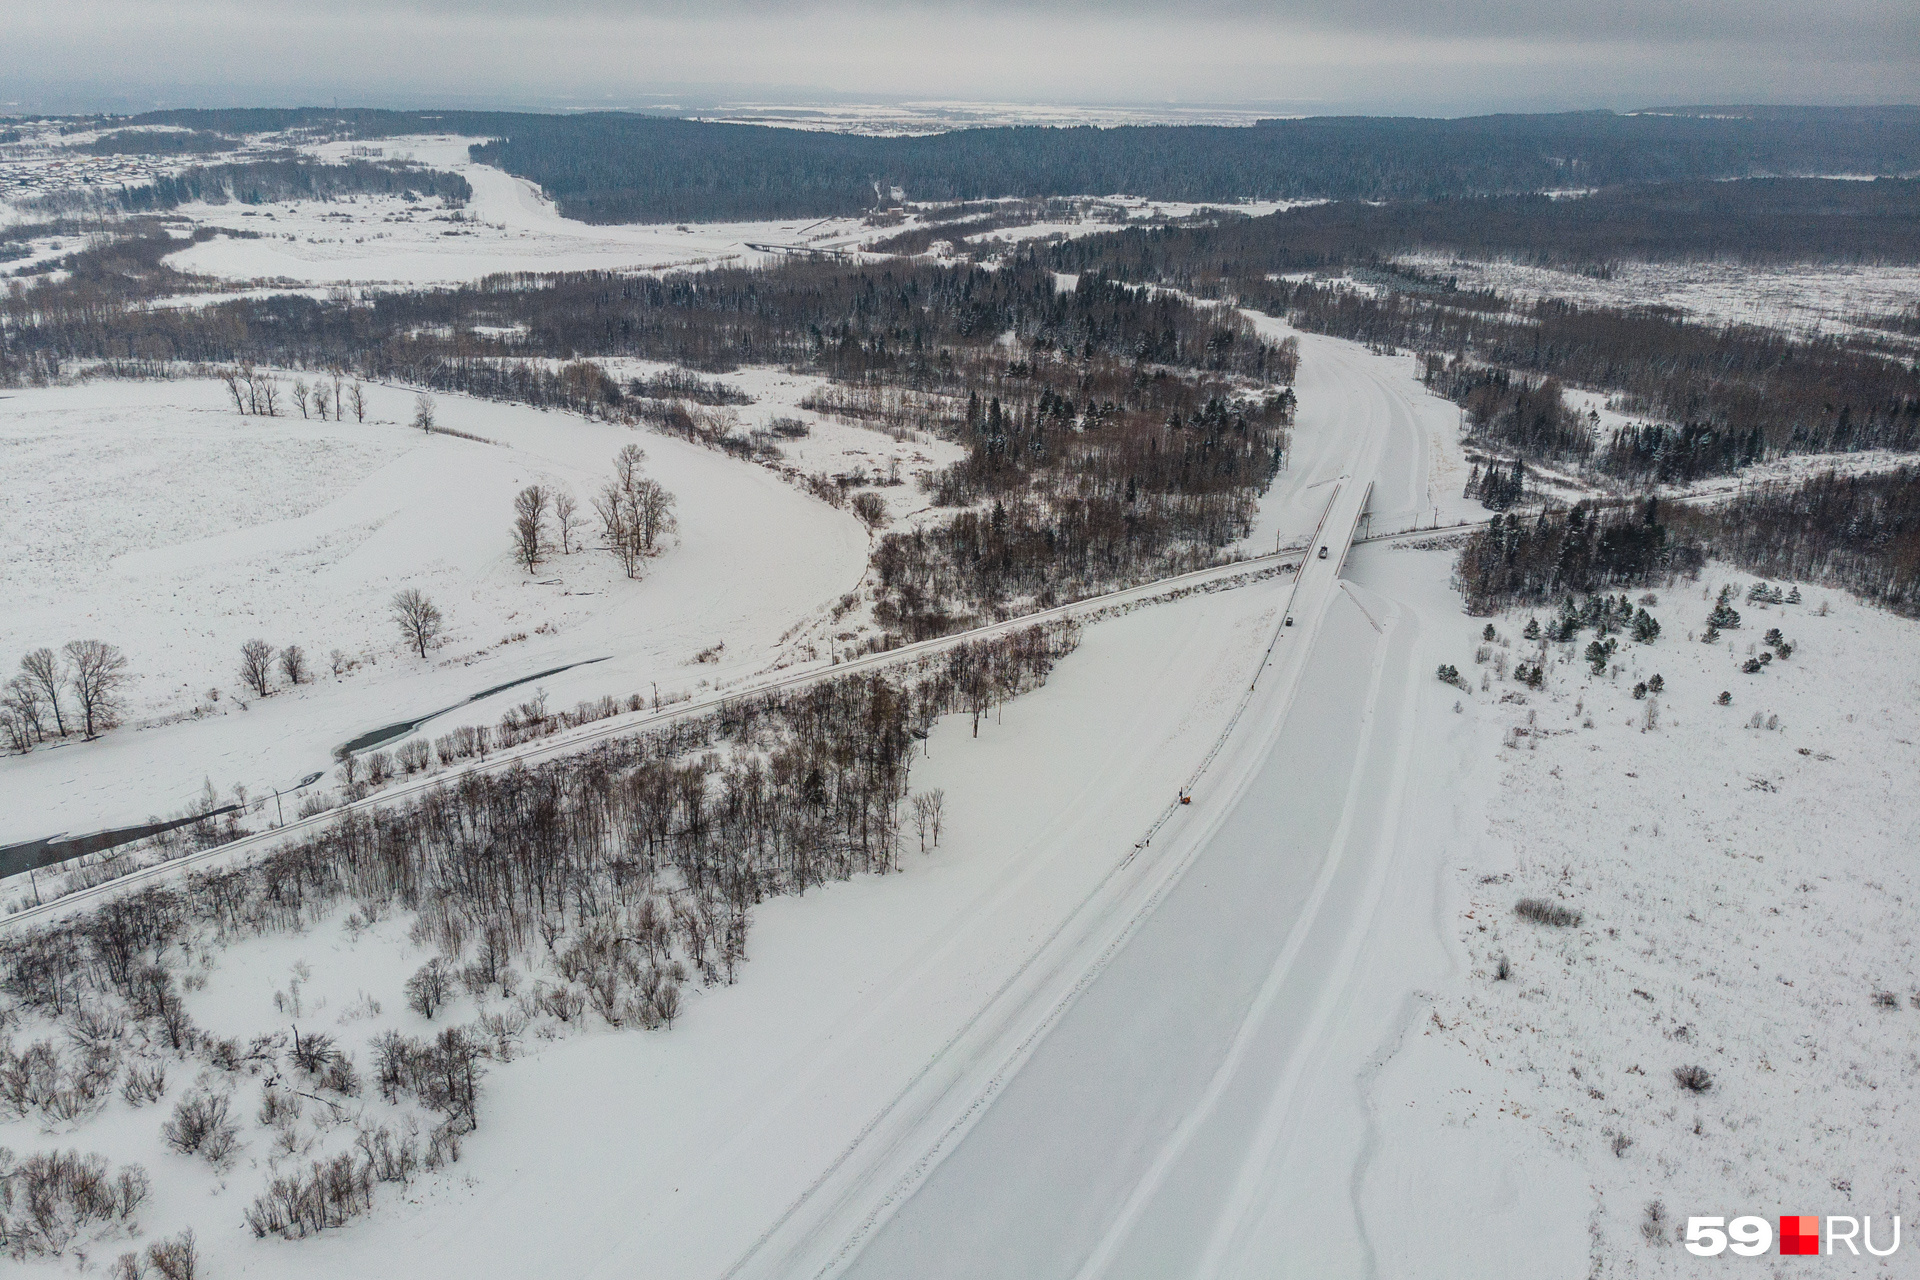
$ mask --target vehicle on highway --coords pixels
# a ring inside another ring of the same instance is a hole
[[[1319,559],[1324,559],[1328,558],[1329,552],[1329,548],[1323,545],[1320,549],[1318,555]]]

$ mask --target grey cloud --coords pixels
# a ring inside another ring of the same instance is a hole
[[[1271,102],[1277,110],[1462,111],[1723,101],[1913,101],[1920,86],[1920,5],[1908,0],[1844,0],[1819,6],[1768,0],[1617,0],[1604,4],[1462,0],[1413,5],[1374,0],[1226,0],[944,4],[830,0],[798,4],[753,0],[258,0],[157,6],[148,0],[0,0],[0,99],[112,93],[133,102],[427,102],[479,105],[643,105],[664,93],[792,97],[820,93],[1111,102],[1162,100]]]

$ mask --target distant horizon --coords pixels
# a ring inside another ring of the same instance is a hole
[[[626,113],[780,126],[785,121],[749,118],[764,113],[790,113],[798,127],[839,114],[853,119],[860,108],[927,120],[936,130],[1027,124],[1119,126],[1133,124],[1251,125],[1259,120],[1328,117],[1455,120],[1499,116],[1535,116],[1601,113],[1620,115],[1822,111],[1920,111],[1920,101],[1750,101],[1467,107],[1426,110],[1360,109],[1350,104],[1262,98],[1170,100],[970,97],[843,92],[785,93],[776,91],[753,94],[660,93],[614,102],[588,102],[470,95],[301,98],[271,100],[219,93],[162,95],[138,102],[103,95],[66,102],[0,98],[0,119],[113,117],[126,119],[165,111],[276,110],[427,112],[434,110],[562,115]]]
[[[917,101],[1107,106],[1269,106],[1284,113],[1447,116],[1636,107],[1664,102],[1910,104],[1920,100],[1920,6],[1861,0],[1810,6],[1778,0],[1620,0],[1612,6],[1485,0],[1415,8],[1385,0],[668,0],[206,0],[161,8],[133,0],[78,0],[66,5],[0,0],[0,108],[55,113],[340,102],[556,110],[642,108],[659,103]]]

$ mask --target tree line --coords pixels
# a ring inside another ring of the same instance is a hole
[[[16,378],[109,351],[131,373],[143,359],[162,372],[181,360],[269,360],[282,367],[336,369],[661,426],[751,457],[775,457],[777,443],[704,428],[684,403],[636,395],[579,352],[667,360],[718,371],[759,359],[826,374],[849,413],[868,405],[965,445],[966,459],[926,480],[939,505],[960,508],[944,529],[894,537],[881,547],[881,623],[897,637],[934,635],[973,618],[1006,616],[1018,598],[1051,601],[1202,563],[1249,528],[1254,502],[1283,462],[1298,347],[1261,340],[1241,315],[1087,274],[1068,290],[1033,252],[990,269],[913,264],[872,267],[816,263],[651,278],[594,273],[498,278],[444,293],[375,294],[349,303],[286,296],[183,309],[68,303],[57,285],[6,301],[18,322],[5,335]],[[647,552],[657,531],[657,505],[622,499],[612,545]],[[549,498],[534,493],[515,517],[523,560],[537,556]],[[861,516],[876,528],[884,516],[870,501]],[[642,381],[641,392],[673,389]]]
[[[970,713],[976,726],[995,703],[1034,688],[1077,642],[1077,628],[1064,623],[959,646],[886,675],[850,676],[787,692],[740,698],[708,716],[599,743],[590,751],[497,773],[466,772],[423,795],[383,809],[347,812],[321,830],[240,865],[193,871],[49,924],[0,935],[0,989],[7,1014],[36,1013],[95,1049],[84,1059],[46,1053],[47,1090],[22,1099],[28,1111],[58,1104],[70,1118],[98,1108],[130,1045],[203,1062],[217,1074],[284,1063],[288,1077],[345,1097],[358,1093],[363,1068],[387,1101],[407,1096],[444,1118],[436,1143],[469,1132],[480,1118],[478,1076],[536,1023],[556,1033],[588,1023],[653,1028],[672,1024],[683,984],[731,982],[746,959],[751,909],[773,895],[800,895],[829,881],[896,870],[903,852],[902,817],[909,814],[924,851],[941,836],[943,797],[909,794],[911,761],[937,717]],[[351,902],[359,925],[398,910],[414,918],[413,938],[437,953],[404,985],[407,1004],[431,1021],[457,985],[495,1012],[426,1041],[383,1035],[374,1062],[357,1066],[317,1033],[227,1039],[194,1025],[179,983],[195,950],[311,927]],[[313,1204],[311,1182],[267,1193],[248,1216],[259,1233],[295,1231],[304,1205],[322,1216],[305,1229],[320,1230],[366,1209],[373,1182],[389,1180],[379,1162],[405,1156],[369,1150],[341,1170],[343,1198]],[[200,1154],[223,1120],[189,1094],[168,1130],[178,1149]],[[166,1087],[135,1062],[124,1086],[129,1097],[156,1096]],[[0,1087],[10,1068],[11,1043],[0,1047]],[[260,1122],[280,1123],[271,1101]]]
[[[254,205],[293,200],[336,201],[348,196],[364,194],[396,196],[406,199],[439,198],[452,206],[462,206],[473,197],[470,182],[458,174],[400,162],[356,160],[325,162],[302,159],[267,159],[228,164],[193,166],[175,174],[157,175],[137,185],[125,184],[115,189],[93,188],[44,195],[21,202],[27,210],[44,213],[72,213],[110,209],[129,214],[151,214],[191,203]]]
[[[1887,176],[1867,182],[1816,178],[1757,177],[1731,181],[1692,181],[1613,186],[1571,198],[1534,193],[1466,194],[1369,202],[1348,200],[1289,209],[1256,217],[1222,215],[1163,227],[1123,229],[1096,240],[1081,238],[1059,244],[1054,251],[1063,271],[1095,269],[1147,279],[1185,276],[1248,279],[1270,271],[1331,271],[1359,268],[1396,273],[1396,256],[1421,252],[1477,260],[1514,260],[1608,278],[1621,262],[1719,260],[1768,263],[1920,261],[1920,180]],[[1399,286],[1418,290],[1418,276],[1406,276]]]
[[[1673,536],[1666,525],[1674,506],[1649,499],[1628,503],[1580,503],[1531,515],[1497,514],[1488,525],[1469,534],[1456,563],[1453,585],[1464,595],[1469,613],[1484,616],[1514,604],[1547,604],[1574,594],[1587,595],[1619,587],[1640,586],[1678,574],[1697,572],[1705,556],[1696,541]]]
[[[1512,604],[1546,603],[1569,594],[1650,584],[1697,572],[1708,557],[1723,559],[1764,578],[1809,581],[1842,588],[1901,615],[1920,616],[1920,466],[1857,476],[1831,470],[1798,482],[1768,481],[1744,486],[1730,498],[1694,503],[1630,502],[1584,503],[1531,515],[1503,514],[1469,536],[1457,562],[1455,580],[1473,613],[1491,613]]]
[[[449,131],[490,138],[471,157],[539,183],[568,216],[594,222],[725,220],[857,213],[872,208],[896,185],[916,202],[1125,193],[1160,200],[1209,201],[1260,199],[1396,200],[1771,174],[1910,173],[1920,169],[1920,117],[1910,107],[1761,109],[1617,115],[1606,111],[1445,119],[1328,117],[1260,121],[1256,127],[1173,126],[979,128],[915,138],[883,138],[686,120],[635,113],[398,112],[361,109],[170,110],[134,116],[128,123],[173,125],[232,134],[299,129],[314,138],[367,138]]]
[[[510,274],[446,291],[380,292],[345,301],[286,295],[225,301],[198,308],[147,308],[142,299],[191,289],[193,282],[158,261],[179,243],[148,236],[75,265],[78,278],[7,295],[0,377],[10,383],[56,374],[64,361],[244,363],[311,369],[341,368],[438,387],[456,379],[472,386],[531,387],[550,395],[618,402],[622,389],[602,374],[591,388],[500,367],[501,359],[573,360],[583,353],[657,360],[718,373],[754,363],[791,364],[853,381],[872,373],[909,376],[918,386],[953,385],[952,362],[1012,336],[1034,351],[1204,369],[1278,381],[1291,380],[1293,356],[1256,338],[1243,318],[1091,275],[1066,291],[1036,254],[1026,254],[998,269],[901,263],[875,267],[820,263],[638,277],[596,272],[540,276]]]
[[[1676,536],[1694,541],[1712,556],[1723,558],[1765,578],[1810,581],[1841,587],[1905,617],[1920,615],[1920,467],[1908,466],[1880,474],[1850,475],[1832,470],[1797,483],[1773,481],[1744,486],[1729,500],[1686,507],[1670,506],[1666,517]]]

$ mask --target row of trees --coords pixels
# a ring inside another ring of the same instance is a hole
[[[13,751],[26,752],[52,734],[63,739],[71,731],[66,719],[67,709],[61,695],[68,694],[77,717],[75,725],[89,740],[116,726],[122,710],[128,663],[119,648],[98,639],[69,641],[58,656],[49,647],[33,650],[20,660],[20,669],[0,693],[0,731]]]
[[[303,419],[342,421],[349,411],[358,422],[365,423],[368,406],[364,383],[357,378],[347,384],[343,371],[335,367],[328,375],[310,384],[303,378],[295,378],[291,390],[293,404]],[[219,375],[240,415],[282,416],[281,383],[274,375],[260,371],[250,362],[222,370]]]
[[[1169,279],[1180,274],[1200,282],[1252,278],[1266,272],[1361,270],[1380,273],[1398,288],[1452,290],[1457,281],[1409,270],[1396,256],[1413,253],[1558,266],[1606,278],[1619,263],[1638,261],[1911,262],[1920,254],[1920,184],[1910,180],[1853,181],[1828,179],[1763,178],[1740,181],[1659,182],[1598,191],[1574,200],[1531,193],[1311,205],[1256,218],[1213,217],[1184,226],[1127,230],[1101,237],[1075,237],[1052,250],[1061,270],[1128,271],[1133,279]]]
[[[1819,582],[1844,588],[1897,613],[1920,616],[1920,467],[1910,466],[1879,474],[1851,475],[1830,471],[1798,483],[1772,482],[1746,486],[1729,500],[1693,508],[1671,507],[1665,517],[1676,535],[1698,542],[1708,553],[1768,578]]]
[[[449,205],[461,205],[471,198],[471,185],[461,175],[416,165],[358,160],[328,164],[304,159],[274,159],[240,163],[190,167],[176,174],[160,175],[140,185],[62,192],[29,200],[26,206],[38,212],[81,214],[99,212],[152,213],[195,202],[257,204],[286,200],[336,200],[359,194],[389,195],[409,199],[438,196]]]
[[[1514,603],[1539,603],[1572,593],[1642,585],[1698,571],[1708,556],[1724,559],[1765,577],[1819,582],[1845,588],[1897,613],[1920,615],[1920,467],[1904,467],[1889,472],[1861,475],[1827,472],[1800,482],[1768,482],[1744,487],[1732,498],[1698,506],[1645,500],[1632,503],[1582,504],[1529,517],[1501,515],[1469,537],[1457,563],[1455,581],[1474,613],[1490,613]],[[1723,600],[1711,620],[1715,629],[1738,624],[1738,614]]]
[[[13,382],[71,359],[110,360],[123,370],[177,361],[354,370],[361,376],[578,409],[617,406],[627,392],[594,366],[549,368],[528,361],[575,360],[580,352],[668,361],[697,369],[726,370],[744,363],[789,363],[855,382],[880,373],[914,386],[966,392],[965,360],[991,354],[1006,334],[1034,352],[1208,370],[1288,383],[1298,356],[1283,345],[1261,341],[1241,317],[1089,275],[1067,292],[1040,258],[1025,252],[996,271],[912,263],[873,268],[828,262],[641,277],[602,273],[497,276],[453,290],[374,294],[353,301],[284,295],[236,299],[195,308],[148,308],[131,305],[189,283],[160,260],[179,245],[161,238],[101,247],[76,256],[69,278],[1,299],[6,319],[0,351],[0,378]]]

